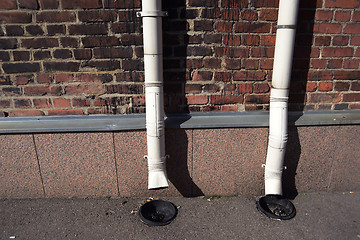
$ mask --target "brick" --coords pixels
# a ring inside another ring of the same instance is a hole
[[[57,39],[53,38],[32,38],[30,39],[22,39],[21,42],[22,47],[30,49],[32,48],[34,49],[45,48],[58,47],[59,45],[59,43]]]
[[[215,72],[214,75],[214,80],[220,82],[230,82],[231,80],[231,73],[229,72]]]
[[[43,35],[44,33],[44,32],[41,26],[35,25],[29,25],[31,26],[26,26],[26,31],[31,35]]]
[[[329,23],[316,23],[315,25],[314,23],[313,32],[315,33],[332,34],[336,34],[341,33],[342,28],[341,24]]]
[[[21,94],[21,89],[18,87],[6,87],[2,88],[2,91],[5,96],[20,96]]]
[[[85,85],[76,85],[66,86],[65,88],[65,92],[67,95],[71,95],[88,94],[101,94],[105,93],[105,86],[101,84],[89,84]]]
[[[203,87],[203,91],[209,93],[216,93],[221,91],[221,89],[219,85],[215,84],[205,84]]]
[[[9,108],[10,106],[10,100],[8,99],[0,99],[0,108]]]
[[[72,22],[75,21],[76,18],[74,13],[72,12],[68,12],[64,11],[60,12],[54,11],[47,11],[45,12],[38,12],[36,16],[36,22],[41,23],[43,22],[48,23],[68,22]]]
[[[40,67],[39,63],[4,63],[3,65],[3,69],[5,73],[19,73],[34,72],[38,72],[40,71]]]
[[[352,36],[351,38],[350,45],[359,46],[360,46],[360,36]]]
[[[221,19],[226,20],[234,21],[238,21],[239,19],[240,13],[238,9],[223,9],[221,12]],[[219,18],[214,16],[213,19]],[[252,17],[254,17],[253,15]]]
[[[253,6],[256,7],[274,7],[278,8],[279,4],[278,6],[278,1],[274,0],[253,0],[251,1]]]
[[[103,7],[101,1],[97,0],[60,0],[61,4],[61,6],[65,9],[75,9],[79,8],[84,9],[95,9]]]
[[[312,92],[316,91],[318,87],[316,82],[307,82],[306,85],[305,89],[307,93],[308,92]]]
[[[348,82],[335,82],[334,85],[335,83],[334,90],[337,91],[348,91],[350,87],[350,83]]]
[[[321,81],[332,80],[332,72],[330,71],[321,71],[315,70],[317,71],[308,71],[307,76],[307,80],[312,81]],[[301,74],[297,74],[301,76],[301,78],[302,78]]]
[[[53,35],[61,34],[62,35],[66,33],[66,29],[65,25],[47,25],[47,27],[48,35],[52,36]]]
[[[276,21],[278,16],[278,10],[276,9],[261,9],[259,16],[260,20],[271,21]],[[245,19],[248,20],[257,20],[255,19]]]
[[[107,0],[105,1],[104,2],[104,7],[107,8],[116,8],[125,9],[140,8],[141,4],[141,1],[139,0],[125,0],[121,1],[115,0]]]
[[[72,82],[74,81],[74,77],[73,74],[63,73],[61,74],[56,74],[54,77],[56,83],[68,82]]]
[[[351,85],[351,90],[354,91],[360,91],[360,82],[358,81],[354,81],[356,82],[352,82]]]
[[[201,18],[206,18],[215,19],[220,18],[222,14],[221,13],[220,9],[216,7],[217,8],[205,8],[201,10]]]
[[[71,50],[65,49],[57,49],[53,52],[54,58],[59,59],[67,59],[72,58],[72,54]]]
[[[238,110],[238,106],[236,105],[223,105],[225,106],[221,106],[220,110],[222,111],[231,112],[237,112]]]
[[[91,61],[84,62],[81,67],[84,68],[84,67],[87,68],[87,67],[94,68],[101,71],[110,71],[120,69],[120,61],[114,60],[101,61],[89,60]],[[125,59],[123,62],[123,69],[134,68],[137,66],[135,65],[134,64],[134,60],[130,60],[133,61],[130,65],[129,63],[128,66],[124,66]],[[135,68],[134,70],[136,70]]]
[[[212,78],[213,73],[209,71],[194,71],[192,74],[192,79],[190,80],[195,81],[210,81]]]
[[[82,42],[85,48],[86,47],[100,47],[111,46],[115,46],[120,45],[119,39],[116,37],[112,36],[108,36],[106,37],[86,37],[82,38]]]
[[[211,58],[205,58],[204,61],[204,66],[205,68],[209,68],[214,69],[221,68],[221,59],[215,58],[209,57]]]
[[[225,65],[224,67],[229,70],[237,70],[241,69],[241,61],[237,59],[225,59]]]
[[[244,99],[242,95],[211,95],[209,99],[209,103],[212,104],[218,105],[231,104],[242,104]]]
[[[312,103],[336,103],[341,101],[341,93],[310,93],[309,96],[309,102]]]
[[[9,52],[4,51],[0,51],[0,62],[7,61],[11,60],[10,59],[10,57]]]
[[[108,22],[115,21],[117,17],[117,12],[112,10],[89,10],[85,11],[79,11],[78,14],[79,20],[83,22]],[[127,14],[127,20],[129,20],[129,16]],[[124,12],[119,12],[120,15],[124,14],[122,13]]]
[[[39,4],[41,9],[57,9],[59,5],[58,0],[39,0]]]
[[[13,38],[2,38],[4,39],[0,39],[0,49],[13,49],[17,48],[17,40]]]
[[[343,11],[339,10],[335,12],[335,20],[337,21],[346,22],[350,21],[351,15],[351,11]]]
[[[141,35],[127,34],[123,34],[121,37],[121,45],[125,46],[136,45],[141,45],[143,39]]]
[[[358,103],[354,103],[356,104],[349,104],[349,108],[352,109],[360,109],[360,104]]]
[[[344,28],[343,33],[350,34],[360,34],[360,24],[358,23],[348,23]]]
[[[30,13],[28,12],[0,12],[0,22],[5,23],[31,23],[32,21],[32,17]]]
[[[223,44],[230,46],[237,46],[241,45],[241,36],[235,35],[224,35],[223,40]]]
[[[17,8],[16,1],[17,0],[3,0],[1,1],[0,2],[0,9],[4,9],[8,10],[15,9]]]
[[[315,39],[315,46],[330,46],[331,41],[331,37],[329,36],[316,36]]]
[[[211,20],[195,20],[194,23],[194,31],[211,31],[213,30],[213,26],[214,22]]]
[[[56,108],[65,108],[70,107],[70,101],[69,99],[61,98],[54,98],[52,99],[53,105]]]
[[[325,7],[328,8],[344,8],[355,9],[360,7],[360,1],[356,0],[328,0],[326,1],[325,2]]]
[[[243,83],[245,84],[236,84],[235,87],[236,93],[252,93],[253,91],[253,84]]]
[[[248,9],[243,9],[240,14],[241,19],[243,20],[256,21],[258,18],[258,12],[256,10]]]
[[[260,60],[260,69],[269,70],[271,70],[273,67],[273,59],[267,59],[265,60]]]
[[[222,34],[206,34],[204,37],[204,43],[208,44],[221,43],[222,43]]]
[[[343,60],[344,59],[332,59],[328,60],[327,68],[332,69],[337,69],[342,68]]]
[[[266,83],[256,83],[254,84],[253,85],[253,92],[256,93],[268,93],[270,90],[270,88],[268,84]]]
[[[333,87],[333,83],[331,82],[320,82],[319,85],[318,90],[321,91],[332,91]]]
[[[38,10],[39,8],[39,6],[37,0],[18,0],[19,6],[21,8],[29,9]]]
[[[38,84],[39,83],[46,83],[48,84],[52,82],[52,79],[50,75],[48,74],[41,73],[39,74],[38,74],[36,78]]]
[[[34,51],[34,60],[37,60],[50,59],[51,57],[50,51]]]
[[[344,62],[344,69],[357,69],[359,68],[360,60],[360,59],[345,59]]]
[[[247,70],[255,70],[259,68],[259,60],[249,59],[244,59],[243,62],[242,67]]]
[[[31,108],[32,106],[31,100],[29,99],[14,99],[14,104],[15,108]]]
[[[49,99],[41,98],[39,99],[33,99],[33,103],[35,108],[42,108],[42,109],[46,108],[50,108],[51,104],[50,105],[50,101]]]
[[[187,52],[186,52],[188,56],[208,56],[212,55],[212,49],[210,47],[206,46],[191,46],[186,48]]]
[[[360,20],[360,11],[358,10],[359,11],[354,11],[353,14],[352,21],[355,22],[359,22]]]
[[[112,75],[110,74],[78,74],[76,75],[76,79],[77,81],[86,82],[98,82],[107,83],[112,81]]]
[[[198,95],[194,96],[186,96],[187,102],[190,105],[203,105],[208,103],[208,96],[204,95]]]
[[[234,31],[237,33],[269,33],[271,28],[271,25],[268,23],[255,23],[241,22],[237,22],[236,24],[235,22]]]
[[[331,10],[317,10],[315,14],[315,21],[329,21],[329,22],[331,21],[333,17],[333,13],[335,13]]]
[[[323,47],[321,51],[322,57],[352,57],[353,55],[353,48],[347,47]]]
[[[31,116],[43,116],[45,115],[44,112],[43,112],[39,110],[13,110],[15,111],[11,110],[13,111],[9,111],[8,115],[10,116],[8,117],[14,117]]]
[[[343,96],[343,101],[346,102],[359,102],[360,100],[360,93],[344,93]]]
[[[202,91],[202,84],[186,84],[185,87],[185,93],[192,94],[201,93]]]
[[[180,14],[180,18],[183,19],[194,19],[198,17],[200,11],[197,9],[183,9]],[[170,11],[169,12],[169,17],[174,18],[176,18],[178,15],[177,11],[173,9]],[[202,9],[201,14],[206,11],[208,10],[206,9]],[[202,18],[207,18],[207,16],[205,16],[201,15]],[[210,14],[210,17],[210,18],[214,18],[211,16],[215,16],[212,14]],[[218,8],[212,8],[215,9],[219,12],[220,12]],[[218,15],[217,17],[219,17]]]
[[[248,3],[247,1],[241,0],[222,0],[221,3],[221,7],[226,8],[241,8],[239,9],[247,7]]]
[[[116,81],[119,82],[144,82],[144,74],[139,72],[124,72],[116,74]]]
[[[143,91],[143,86],[141,85],[137,85],[131,84],[133,85],[107,85],[106,88],[106,92],[109,94],[115,93],[124,94],[141,94]]]
[[[74,55],[75,59],[80,60],[84,60],[88,59],[87,60],[92,58],[92,53],[90,49],[74,49]]]
[[[265,80],[265,76],[266,76],[265,72],[259,71],[238,71],[234,73],[233,78],[234,81],[261,81]]]
[[[58,109],[54,110],[48,110],[48,114],[49,116],[60,115],[83,115],[84,113],[82,109]]]
[[[130,47],[112,47],[110,48],[95,48],[93,49],[94,55],[94,57],[99,59],[108,58],[132,58],[133,54],[132,48]]]
[[[6,26],[6,32],[8,36],[23,36],[24,34],[24,28],[23,30],[22,26],[16,25],[8,25],[10,26]]]
[[[16,76],[15,83],[17,85],[25,85],[31,82],[34,82],[34,76],[32,75],[18,75],[20,76]]]
[[[360,71],[343,71],[339,70],[341,71],[334,71],[334,79],[337,80],[359,80],[360,78]]]
[[[333,39],[333,46],[344,46],[348,45],[349,41],[349,37],[347,36],[334,36]]]
[[[79,62],[44,62],[44,67],[46,71],[63,71],[76,72],[79,70],[80,64]]]
[[[107,25],[105,24],[76,24],[72,25],[69,25],[69,33],[73,35],[103,35],[107,34]]]
[[[24,94],[28,96],[42,96],[46,95],[53,96],[58,96],[62,94],[62,90],[60,86],[27,86],[29,87],[24,87]]]
[[[248,104],[268,104],[270,100],[270,97],[267,93],[266,95],[262,94],[253,94],[251,95],[246,95],[245,98],[245,103]]]
[[[258,46],[260,42],[260,37],[256,35],[242,35],[242,45],[253,46]]]
[[[273,47],[255,47],[251,48],[251,56],[254,57],[259,57],[261,58],[266,57],[273,58],[274,56],[274,52],[275,48]]]
[[[322,69],[326,68],[327,64],[327,61],[323,59],[310,59],[310,64],[311,68],[318,69]]]
[[[64,38],[60,38],[61,45],[64,47],[75,47],[73,48],[79,47],[80,43],[79,45],[79,40],[78,38],[68,37],[62,37]]]
[[[77,99],[72,99],[72,106],[75,107],[86,107],[90,106],[90,102],[89,99],[83,99],[75,98]]]
[[[26,61],[30,60],[30,52],[28,51],[14,51],[13,53],[14,61]]]
[[[218,1],[216,0],[189,0],[188,5],[188,6],[193,7],[216,7],[218,3]],[[232,0],[228,0],[226,1],[230,1]]]
[[[230,22],[225,22],[221,21],[217,23],[216,22],[215,27],[216,31],[223,33],[231,33],[233,28],[234,23]]]

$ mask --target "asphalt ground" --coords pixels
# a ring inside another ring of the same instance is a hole
[[[84,239],[88,240],[97,239],[201,239],[334,239],[338,240],[349,239],[360,240],[360,191],[352,192],[347,191],[334,193],[301,193],[292,201],[298,210],[294,219],[281,221],[271,219],[261,213],[255,208],[256,196],[179,198],[162,198],[172,202],[178,209],[178,215],[170,224],[165,226],[149,227],[140,220],[138,213],[140,206],[146,202],[146,197],[142,198],[61,198],[39,199],[0,199],[0,239],[26,239],[35,240],[44,239],[48,240],[57,239]]]

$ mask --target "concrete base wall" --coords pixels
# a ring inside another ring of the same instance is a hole
[[[167,154],[171,155],[167,165],[170,188],[154,191],[147,190],[147,164],[143,157],[146,153],[146,131],[132,131],[89,133],[64,133],[0,135],[0,197],[13,198],[43,197],[94,196],[151,196],[155,197],[170,196],[231,195],[264,195],[263,170],[261,164],[265,163],[268,128],[223,128],[219,129],[166,129],[166,144]],[[360,190],[360,125],[344,125],[340,126],[293,127],[289,128],[289,139],[285,163],[287,169],[284,173],[284,193],[293,196],[298,192]]]

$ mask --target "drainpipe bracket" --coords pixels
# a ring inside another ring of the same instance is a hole
[[[296,29],[296,25],[277,25],[273,28],[278,29]]]
[[[138,17],[161,17],[168,16],[168,12],[166,11],[144,11],[140,12],[137,12],[136,15]]]
[[[283,168],[279,170],[283,171],[281,170],[286,170],[287,168],[287,166],[283,166]],[[266,168],[266,164],[262,164],[261,166],[262,168]]]

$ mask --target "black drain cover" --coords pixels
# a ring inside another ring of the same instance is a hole
[[[150,226],[161,226],[169,224],[172,220],[174,220],[177,215],[178,210],[174,204],[170,202],[162,200],[151,200],[142,205],[139,212],[140,217],[143,222]]]
[[[259,211],[263,213],[267,216],[274,219],[283,220],[288,220],[292,218],[296,215],[296,211],[295,207],[292,203],[292,202],[285,198],[280,195],[267,195],[257,200],[256,205],[256,206]]]

